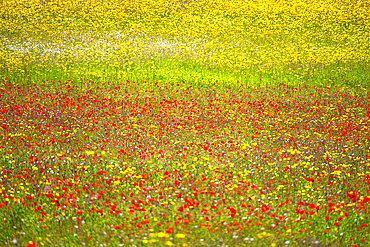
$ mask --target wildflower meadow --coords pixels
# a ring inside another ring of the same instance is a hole
[[[206,0],[83,0],[2,0],[0,7],[0,246],[303,246],[370,246],[370,87],[370,3],[366,0]]]

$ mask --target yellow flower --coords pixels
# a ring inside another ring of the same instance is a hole
[[[166,236],[166,234],[162,232],[159,232],[158,235],[158,237],[162,237],[161,238]]]
[[[174,244],[172,242],[168,241],[165,243],[167,246],[172,246]]]
[[[178,238],[185,238],[185,234],[176,234],[175,237]]]
[[[91,151],[85,150],[85,153],[88,155],[93,155],[94,153],[94,151]]]
[[[337,170],[332,173],[335,175],[340,175],[341,173],[341,171]]]

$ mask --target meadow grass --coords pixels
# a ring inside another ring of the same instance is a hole
[[[0,124],[1,128],[0,211],[2,222],[0,226],[0,246],[292,246],[367,246],[370,240],[369,232],[370,172],[369,130],[370,126],[369,81],[370,6],[367,1],[212,1],[29,1],[14,0],[0,2]]]

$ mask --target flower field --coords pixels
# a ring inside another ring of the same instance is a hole
[[[370,133],[370,60],[370,7],[368,1],[229,1],[221,0],[199,1],[54,1],[16,1],[0,2],[0,195],[0,246],[368,246],[370,242]]]

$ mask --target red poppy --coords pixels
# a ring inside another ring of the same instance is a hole
[[[38,244],[34,241],[29,241],[27,247],[33,247],[37,245]]]

